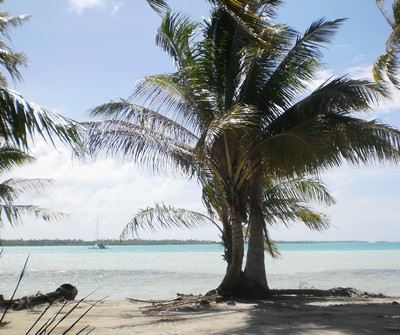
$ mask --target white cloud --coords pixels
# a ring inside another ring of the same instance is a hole
[[[106,5],[107,0],[69,0],[69,5],[70,9],[80,15],[82,15],[85,10],[94,8],[97,9],[104,9]]]
[[[109,11],[114,17],[118,12],[122,6],[124,2],[118,2],[110,0],[69,0],[69,9],[81,16],[86,10],[95,9],[106,11]]]
[[[3,239],[14,238],[32,239],[47,238],[54,239],[73,238],[90,240],[94,238],[96,221],[99,220],[99,237],[110,238],[118,238],[122,230],[139,208],[144,208],[158,202],[169,204],[199,211],[204,211],[201,201],[201,192],[196,184],[182,179],[163,176],[150,176],[137,169],[132,163],[119,164],[112,159],[100,159],[95,162],[84,163],[71,159],[71,153],[66,149],[60,147],[58,152],[39,142],[33,154],[39,159],[36,164],[17,169],[1,178],[18,177],[53,178],[56,184],[45,191],[21,199],[27,204],[36,204],[48,208],[69,213],[70,217],[59,222],[46,223],[31,217],[25,217],[23,225],[16,228],[6,227],[0,233]],[[330,215],[333,227],[324,232],[313,232],[301,225],[295,225],[289,230],[281,226],[271,230],[273,238],[281,240],[349,240],[353,239],[372,240],[399,240],[400,229],[396,207],[400,200],[397,190],[400,188],[400,171],[394,166],[353,167],[345,166],[329,171],[321,177],[337,200],[335,207],[319,209]],[[186,229],[162,230],[157,232],[141,231],[140,237],[146,239],[179,238],[184,239],[193,238],[219,240],[218,232],[215,227],[210,226],[201,229],[190,231]]]
[[[120,3],[114,3],[112,9],[112,15],[115,16],[117,15],[120,9],[123,5],[124,3],[122,2],[118,2]]]
[[[21,238],[25,239],[54,238],[80,238],[89,240],[94,238],[95,225],[98,218],[100,227],[100,235],[105,238],[118,238],[124,227],[139,209],[154,205],[155,201],[204,212],[199,188],[195,182],[189,182],[183,179],[164,176],[150,176],[143,173],[131,163],[120,164],[112,159],[100,159],[94,162],[84,163],[71,159],[71,154],[67,149],[59,147],[59,151],[49,148],[44,143],[39,143],[33,153],[37,160],[35,164],[15,169],[7,175],[2,176],[3,180],[10,177],[37,178],[51,178],[55,181],[54,185],[43,192],[24,197],[21,201],[27,204],[34,204],[51,209],[68,213],[70,217],[58,222],[47,223],[28,216],[24,217],[24,224],[20,227],[13,229],[7,225],[0,233],[2,238]],[[202,229],[191,231],[185,229],[166,231],[155,233],[144,231],[140,233],[141,238],[186,238],[211,239],[218,240],[218,231],[213,226]]]

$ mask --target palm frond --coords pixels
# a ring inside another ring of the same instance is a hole
[[[0,198],[3,203],[7,204],[11,203],[17,199],[22,195],[33,192],[39,192],[52,185],[53,185],[53,181],[49,179],[19,179],[13,178],[7,180],[0,183]]]
[[[25,24],[31,17],[32,16],[27,14],[15,16],[9,16],[7,12],[2,12],[1,15],[0,29],[0,33],[8,38],[9,38],[8,31],[9,33],[10,28],[18,28]]]
[[[203,129],[205,123],[203,119],[204,112],[199,111],[198,105],[199,103],[199,96],[193,97],[188,95],[178,74],[162,75],[146,77],[137,82],[135,89],[130,99],[154,111],[176,122],[194,134],[200,134]],[[187,83],[186,87],[194,83]]]
[[[172,118],[166,116],[153,110],[133,103],[127,100],[117,100],[99,106],[91,110],[92,117],[93,116],[111,117],[114,122],[94,123],[82,123],[83,126],[88,127],[89,131],[95,129],[97,132],[101,130],[107,131],[112,128],[120,126],[122,130],[130,125],[133,127],[137,126],[150,131],[157,132],[163,137],[169,137],[182,142],[189,146],[193,146],[197,139],[196,135],[187,128],[179,123],[180,119],[176,121]]]
[[[157,130],[147,129],[140,126],[125,122],[119,121],[106,121],[102,122],[92,122],[87,125],[88,131],[88,138],[87,146],[89,154],[94,155],[101,153],[133,161],[144,167],[152,171],[162,171],[168,173],[181,173],[192,176],[199,167],[201,163],[193,152],[192,148],[188,146],[183,142],[158,132]]]
[[[238,129],[246,129],[247,132],[253,127],[254,127],[258,124],[259,116],[259,112],[254,107],[237,104],[228,110],[223,114],[219,117],[214,118],[213,122],[209,126],[206,134],[204,140],[207,149],[210,150],[214,147],[216,141],[219,139],[229,131],[236,131],[236,137],[238,134]]]
[[[78,124],[72,120],[51,112],[25,99],[19,94],[4,87],[0,87],[0,135],[7,144],[15,146],[19,148],[27,149],[29,140],[34,140],[34,136],[37,132],[46,142],[55,146],[54,138],[60,139],[62,143],[66,144],[77,150],[81,149],[80,137],[79,134],[80,128]]]
[[[23,223],[22,216],[27,215],[33,215],[37,218],[41,219],[45,221],[56,221],[68,216],[66,213],[58,212],[49,210],[38,206],[32,205],[14,205],[10,204],[8,205],[2,204],[0,207],[1,216],[0,219],[0,228],[4,228],[4,222],[5,220],[13,227]]]
[[[398,162],[400,157],[400,131],[392,127],[380,123],[375,120],[370,121],[344,116],[338,116],[334,115],[329,117],[328,121],[332,130],[334,128],[337,134],[333,143],[339,153],[348,161],[353,164],[390,161],[394,162]]]
[[[288,109],[268,125],[268,131],[277,134],[293,127],[320,115],[334,114],[343,115],[347,115],[357,112],[366,112],[371,108],[371,104],[378,103],[381,98],[388,95],[387,91],[381,86],[366,80],[355,80],[343,77],[329,79],[325,82],[312,93]]]
[[[148,3],[155,12],[161,16],[165,16],[164,15],[169,9],[169,7],[166,1],[162,0],[147,0]]]
[[[210,218],[201,213],[185,209],[168,206],[161,204],[155,204],[155,206],[140,210],[126,226],[122,232],[120,238],[124,238],[132,236],[134,237],[138,237],[138,229],[148,229],[153,231],[157,228],[163,228],[163,229],[175,227],[183,227],[191,229],[210,224],[212,224],[221,230],[218,224]]]
[[[277,9],[283,1],[281,0],[253,0],[249,1],[245,0],[209,0],[209,2],[215,5],[230,15],[236,22],[236,24],[246,30],[248,34],[262,44],[268,45],[268,40],[266,39],[264,34],[275,17]]]
[[[182,14],[171,14],[171,12],[167,12],[157,33],[156,38],[156,44],[162,48],[173,60],[178,69],[188,65],[193,61],[190,45],[195,36],[195,32],[198,26],[196,22],[192,21],[186,16]]]
[[[380,56],[374,64],[373,69],[373,76],[375,81],[379,84],[383,84],[387,78],[396,88],[400,88],[400,82],[398,70],[400,65],[400,61],[398,57],[398,53],[392,50],[388,50],[385,54]]]
[[[270,78],[263,83],[260,90],[259,97],[263,97],[269,94],[273,93],[267,104],[260,99],[258,103],[261,109],[268,113],[270,109],[271,101],[276,105],[284,109],[288,109],[296,97],[306,89],[306,83],[310,82],[314,77],[317,69],[320,65],[320,60],[322,56],[320,49],[322,45],[328,43],[345,20],[341,19],[330,21],[323,19],[314,22],[301,37],[298,37],[294,45],[277,66]],[[286,34],[294,34],[294,32],[287,30]],[[281,87],[277,91],[275,87]]]
[[[392,6],[388,5],[387,1],[383,0],[376,0],[377,5],[386,20],[391,27],[392,31],[386,43],[386,52],[377,59],[374,65],[373,70],[374,79],[379,83],[383,83],[387,78],[396,88],[400,88],[398,71],[399,73],[400,62],[398,58],[400,50],[400,1],[396,0],[392,2]]]
[[[4,44],[0,42],[0,65],[10,74],[11,78],[15,81],[22,81],[22,76],[19,70],[20,66],[25,66],[28,64],[28,60],[25,54],[16,52],[14,52],[10,49]],[[7,81],[4,75],[1,73],[1,79],[0,84],[3,86],[7,86]]]
[[[330,224],[327,216],[309,208],[305,203],[298,199],[292,197],[290,193],[288,194],[283,190],[274,189],[266,194],[267,198],[264,202],[264,220],[270,225],[280,225],[282,224],[288,227],[292,224],[297,223],[304,223],[309,229],[318,230],[323,230],[328,228]]]
[[[326,187],[319,179],[299,177],[298,178],[286,179],[277,179],[272,182],[267,179],[265,187],[267,191],[266,196],[266,200],[268,203],[268,199],[274,198],[274,194],[279,194],[279,198],[283,197],[290,199],[296,199],[300,202],[304,203],[308,203],[312,202],[329,206],[335,203],[335,199],[330,194]]]
[[[28,64],[27,58],[24,53],[19,52],[15,52],[11,46],[0,40],[0,64],[7,72],[13,80],[21,81],[22,77],[19,68]],[[5,37],[10,43],[11,41],[9,33],[11,28],[18,28],[28,21],[30,17],[29,15],[10,16],[7,12],[0,12],[0,35]],[[3,86],[7,86],[7,81],[4,75],[0,73],[0,84]]]
[[[35,158],[20,150],[16,148],[8,146],[2,146],[4,147],[0,147],[0,174],[5,171],[8,171],[14,167],[23,165],[29,163],[35,162]]]

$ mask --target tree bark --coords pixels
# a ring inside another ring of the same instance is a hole
[[[247,297],[256,298],[262,298],[270,296],[270,292],[267,281],[265,265],[264,234],[264,226],[265,224],[262,207],[262,195],[261,184],[257,179],[253,182],[252,193],[253,200],[250,205],[249,222],[249,234],[248,247],[245,270],[244,271],[244,293]]]
[[[229,268],[232,262],[232,231],[231,226],[229,226],[225,228],[224,231],[222,238],[224,249],[224,259],[227,263],[227,268]]]
[[[227,269],[227,271],[221,283],[217,289],[218,294],[225,296],[235,296],[240,290],[242,274],[242,268],[244,253],[244,249],[243,232],[242,223],[239,215],[234,211],[232,215],[232,257],[231,262]]]

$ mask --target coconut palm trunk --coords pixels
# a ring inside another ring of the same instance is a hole
[[[247,296],[256,297],[267,297],[270,293],[267,281],[265,265],[264,236],[264,231],[265,223],[263,215],[262,198],[262,187],[261,183],[258,179],[253,182],[252,192],[253,200],[250,204],[249,219],[249,234],[248,247],[245,270],[244,271],[244,283]]]
[[[232,258],[225,275],[221,283],[217,289],[218,293],[225,296],[231,296],[236,295],[240,290],[242,274],[242,269],[244,253],[244,246],[243,233],[242,222],[239,214],[237,211],[233,211],[232,217],[231,242]]]

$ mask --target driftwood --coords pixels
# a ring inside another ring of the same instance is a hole
[[[47,294],[38,293],[34,295],[29,296],[25,296],[19,299],[13,299],[12,301],[6,300],[0,300],[0,305],[7,306],[9,303],[14,310],[19,310],[45,303],[52,303],[58,300],[74,300],[78,292],[78,290],[73,285],[69,284],[64,284],[59,287],[53,292],[45,293]]]

